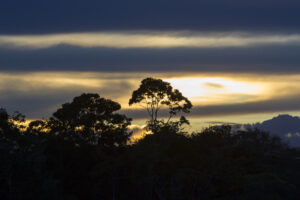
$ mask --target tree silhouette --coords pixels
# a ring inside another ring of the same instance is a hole
[[[87,136],[91,136],[98,135],[100,139],[103,137],[108,141],[107,137],[111,139],[118,138],[117,143],[123,143],[129,138],[130,134],[127,130],[127,126],[131,124],[131,119],[123,115],[116,113],[115,112],[121,109],[120,104],[109,99],[101,98],[98,94],[86,93],[74,98],[72,102],[63,104],[53,115],[48,123],[50,128],[51,128],[52,132],[77,133]],[[117,136],[113,135],[115,132]],[[115,143],[110,141],[111,144]]]
[[[0,126],[1,130],[4,130],[9,128],[10,126],[9,120],[9,116],[5,109],[1,108],[0,109]]]
[[[2,131],[7,132],[8,130],[19,129],[25,128],[25,126],[21,124],[25,122],[25,115],[21,114],[20,112],[16,111],[11,115],[10,116],[4,108],[0,108],[0,133],[2,129]]]
[[[132,93],[132,97],[129,101],[129,105],[140,103],[147,111],[150,117],[150,121],[148,123],[148,127],[156,130],[160,125],[167,126],[177,127],[183,124],[188,122],[184,116],[180,116],[180,122],[172,123],[170,119],[180,112],[189,113],[192,106],[191,102],[185,97],[182,94],[179,90],[173,88],[169,83],[159,79],[149,78],[145,78],[147,79],[142,80],[140,87]],[[166,122],[162,120],[158,120],[158,112],[163,108],[168,108],[169,116]]]
[[[38,134],[42,132],[47,132],[48,128],[48,126],[47,121],[43,120],[35,120],[33,121],[32,121],[28,124],[27,131],[29,131],[29,132]]]
[[[95,136],[95,128],[86,128],[79,122],[82,116],[77,113],[82,111],[84,115],[96,112],[93,105],[101,103],[92,103],[101,97],[94,94],[83,94],[67,104],[67,111],[74,111],[73,119],[67,118],[64,122],[53,116],[51,120],[38,120],[30,123],[28,131],[20,131],[17,124],[25,119],[20,113],[8,114],[4,109],[0,109],[0,199],[120,199],[216,199],[220,200],[237,199],[266,199],[295,200],[300,194],[299,190],[300,184],[299,161],[300,153],[299,149],[290,148],[278,138],[257,129],[250,129],[241,131],[233,129],[229,126],[214,126],[188,135],[165,128],[158,132],[164,134],[148,134],[138,141],[126,147],[116,148],[116,144],[121,145],[126,144],[127,132],[123,128],[110,129],[103,132],[99,130],[101,135],[97,146],[79,138],[88,132]],[[46,133],[42,134],[49,124],[54,125],[70,124],[66,120],[78,122],[73,131],[67,126],[57,134]],[[115,127],[120,126],[109,120]],[[63,105],[59,113],[63,114]],[[115,117],[116,122],[120,120]],[[113,148],[102,148],[108,146]],[[161,123],[161,119],[156,122]]]

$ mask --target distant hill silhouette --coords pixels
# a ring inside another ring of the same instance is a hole
[[[263,123],[250,124],[242,125],[238,125],[234,128],[242,128],[246,129],[257,128],[266,131],[270,132],[273,135],[279,136],[281,138],[286,142],[292,146],[295,147],[300,147],[300,118],[296,116],[292,116],[287,114],[281,114],[271,119],[261,122]]]

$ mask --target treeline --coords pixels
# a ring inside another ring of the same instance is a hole
[[[153,132],[134,143],[129,142],[132,133],[127,129],[132,119],[117,113],[121,107],[118,103],[101,97],[97,94],[84,94],[74,98],[72,102],[63,104],[49,119],[33,121],[27,126],[21,125],[25,120],[24,116],[17,112],[10,116],[4,109],[0,110],[0,199],[6,200],[31,199],[56,199],[60,200],[107,199],[117,200],[138,199],[176,200],[183,199],[223,199],[282,199],[286,200],[299,198],[300,179],[300,152],[296,149],[291,149],[278,138],[259,130],[253,130],[233,132],[230,126],[211,127],[197,133],[186,134],[181,126],[189,122],[183,115],[177,122],[170,119],[180,112],[188,113],[192,105],[179,91],[173,90],[169,84],[161,80],[148,78],[142,81],[140,88],[134,91],[129,103],[144,103],[150,119],[147,123],[147,129]],[[166,106],[169,110],[170,117],[165,121],[157,117],[157,113],[162,106]]]
[[[230,132],[230,126],[207,128],[201,132],[188,135],[180,132],[160,131],[146,136],[135,144],[115,146],[108,146],[103,143],[94,144],[82,137],[78,137],[75,133],[47,134],[35,130],[22,132],[13,126],[0,133],[0,199],[83,199],[207,199],[296,199],[300,196],[299,189],[299,171],[300,163],[296,158],[300,156],[296,150],[290,149],[278,139],[258,130],[234,133]]]

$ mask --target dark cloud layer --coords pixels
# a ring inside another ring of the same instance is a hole
[[[234,115],[251,114],[277,112],[295,111],[300,110],[299,94],[297,95],[290,96],[283,98],[276,98],[272,99],[253,102],[249,102],[230,104],[215,105],[207,106],[195,106],[192,111],[188,116],[193,117],[198,117],[221,116],[229,116]],[[147,114],[145,110],[125,110],[124,112],[129,116],[135,118],[148,118]],[[168,115],[167,111],[163,110],[160,115],[167,117]]]
[[[28,0],[24,1],[8,0],[2,0],[0,8],[0,34],[20,34],[70,32],[74,32],[108,30],[133,30],[140,29],[163,30],[173,30],[184,29],[206,31],[242,30],[253,31],[298,31],[300,26],[300,2],[295,0],[253,0],[249,1],[233,0],[220,1],[218,0],[205,0],[201,1],[197,0],[153,0],[149,1],[133,0],[112,0],[108,1],[90,0]]]
[[[104,48],[86,48],[63,45],[56,46],[51,48],[31,50],[25,49],[10,49],[4,48],[0,49],[0,70],[5,71],[12,70],[35,71],[55,71],[59,70],[86,71],[134,71],[132,72],[141,71],[187,71],[210,72],[246,72],[279,73],[300,73],[300,45],[294,45],[272,45],[240,47],[214,48],[183,48],[149,49],[134,48],[126,49]]]

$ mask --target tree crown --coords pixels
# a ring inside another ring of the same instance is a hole
[[[158,125],[157,121],[158,115],[159,110],[163,108],[167,108],[169,113],[169,118],[165,124],[168,124],[171,118],[180,112],[189,113],[192,107],[192,103],[185,97],[182,94],[179,90],[173,88],[169,83],[159,79],[149,78],[145,78],[141,83],[138,89],[133,92],[130,100],[129,101],[129,105],[137,104],[138,103],[143,104],[142,106],[146,108],[149,115],[151,119],[150,124]]]
[[[80,129],[86,131],[99,132],[103,132],[107,130],[112,130],[120,128],[125,129],[130,123],[131,119],[123,115],[114,112],[122,108],[120,104],[109,99],[102,98],[97,94],[87,93],[89,94],[84,93],[84,94],[74,98],[72,102],[63,104],[61,108],[56,111],[51,119],[53,126],[61,126],[65,129],[73,131],[77,131]]]

